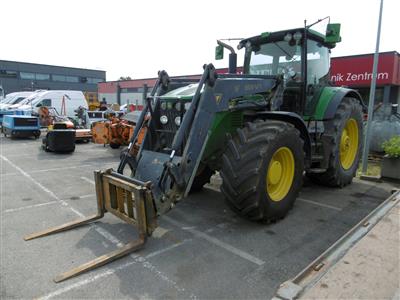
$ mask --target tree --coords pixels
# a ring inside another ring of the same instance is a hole
[[[120,81],[125,80],[131,80],[133,79],[129,76],[123,77],[125,76],[121,76],[118,80],[122,80]]]

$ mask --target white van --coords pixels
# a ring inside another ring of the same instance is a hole
[[[6,96],[0,104],[0,110],[3,110],[12,105],[15,104],[22,102],[24,99],[36,93],[34,92],[13,92],[15,93],[10,93],[6,95]]]
[[[36,90],[36,91],[21,101],[15,102],[15,104],[10,105],[9,103],[7,109],[10,110],[15,110],[20,108],[21,107],[25,107],[24,105],[30,104],[30,102],[40,95],[47,91],[48,90]]]
[[[75,117],[75,111],[80,105],[88,110],[88,105],[84,95],[82,91],[60,90],[51,90],[49,91],[40,92],[33,96],[25,103],[17,108],[17,110],[30,111],[38,112],[39,107],[45,106],[48,107],[54,107],[59,114],[64,114],[69,117]]]

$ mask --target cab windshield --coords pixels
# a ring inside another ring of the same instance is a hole
[[[284,75],[290,73],[292,78],[295,74],[301,79],[301,46],[296,44],[292,45],[285,41],[276,42],[260,45],[251,46],[251,49],[247,50],[251,52],[248,74],[261,75]]]

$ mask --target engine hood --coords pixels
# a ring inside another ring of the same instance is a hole
[[[160,98],[165,100],[172,99],[191,100],[193,97],[198,87],[198,83],[194,84],[190,84],[186,86],[181,87],[171,91],[161,96]]]

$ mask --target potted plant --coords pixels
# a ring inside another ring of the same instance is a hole
[[[381,176],[384,177],[393,179],[400,180],[400,136],[395,136],[390,139],[382,144],[383,149],[386,154],[382,161]]]

